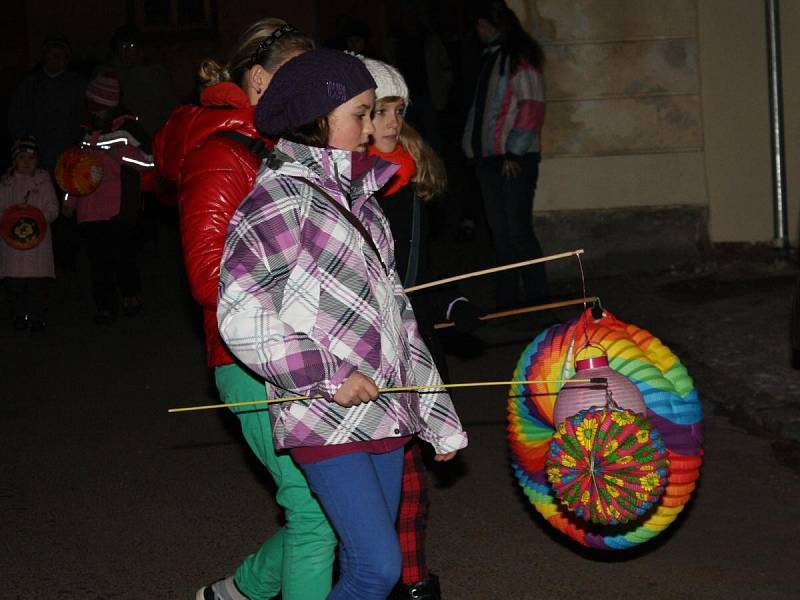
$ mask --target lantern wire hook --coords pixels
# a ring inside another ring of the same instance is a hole
[[[591,310],[592,318],[599,321],[603,316],[603,309],[601,301],[599,297],[595,297],[592,302]],[[576,254],[580,273],[583,298],[587,299],[587,288],[585,274],[580,254]],[[584,327],[585,347],[590,346],[591,342],[589,338],[588,329],[588,319],[584,319]],[[585,312],[589,306],[584,299],[583,307]]]

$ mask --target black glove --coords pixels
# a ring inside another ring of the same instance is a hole
[[[471,333],[484,323],[480,319],[483,313],[477,306],[464,297],[460,297],[450,303],[447,313],[447,319],[453,322],[456,330],[462,333]]]

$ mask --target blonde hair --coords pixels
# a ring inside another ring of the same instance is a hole
[[[240,37],[236,49],[231,55],[224,67],[212,58],[202,59],[197,75],[201,87],[207,87],[225,81],[231,81],[241,86],[246,72],[257,63],[272,74],[285,62],[288,54],[297,51],[306,51],[314,48],[314,41],[301,31],[293,28],[282,19],[269,17],[256,22],[247,29]],[[261,46],[269,38],[274,38],[265,47]]]
[[[447,185],[447,176],[444,164],[434,150],[427,144],[419,133],[409,124],[404,119],[398,135],[398,141],[409,153],[413,159],[416,167],[415,175],[411,178],[411,182],[417,195],[426,200],[445,192]],[[404,98],[393,96],[386,96],[377,101],[377,105],[384,103],[401,101],[406,102]]]

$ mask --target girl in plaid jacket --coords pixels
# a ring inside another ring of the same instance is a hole
[[[392,236],[386,219],[373,195],[394,173],[398,167],[364,153],[371,133],[375,82],[359,59],[337,51],[322,49],[307,52],[287,62],[278,72],[256,108],[256,124],[267,134],[281,137],[253,189],[232,218],[221,267],[218,318],[221,335],[235,356],[274,386],[277,396],[305,395],[310,399],[274,404],[270,408],[276,449],[288,449],[303,470],[339,537],[340,577],[329,599],[385,599],[400,575],[401,558],[395,523],[400,492],[404,446],[414,434],[433,444],[437,460],[450,460],[468,441],[448,395],[444,391],[380,393],[379,388],[441,384],[441,378],[418,331],[411,307],[396,271]]]

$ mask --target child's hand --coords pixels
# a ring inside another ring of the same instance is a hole
[[[453,451],[445,454],[438,454],[434,456],[434,460],[438,462],[444,462],[449,461],[455,457],[458,451]]]
[[[367,401],[375,400],[379,395],[377,386],[371,378],[355,370],[345,381],[333,397],[334,402],[344,407],[355,406]]]

